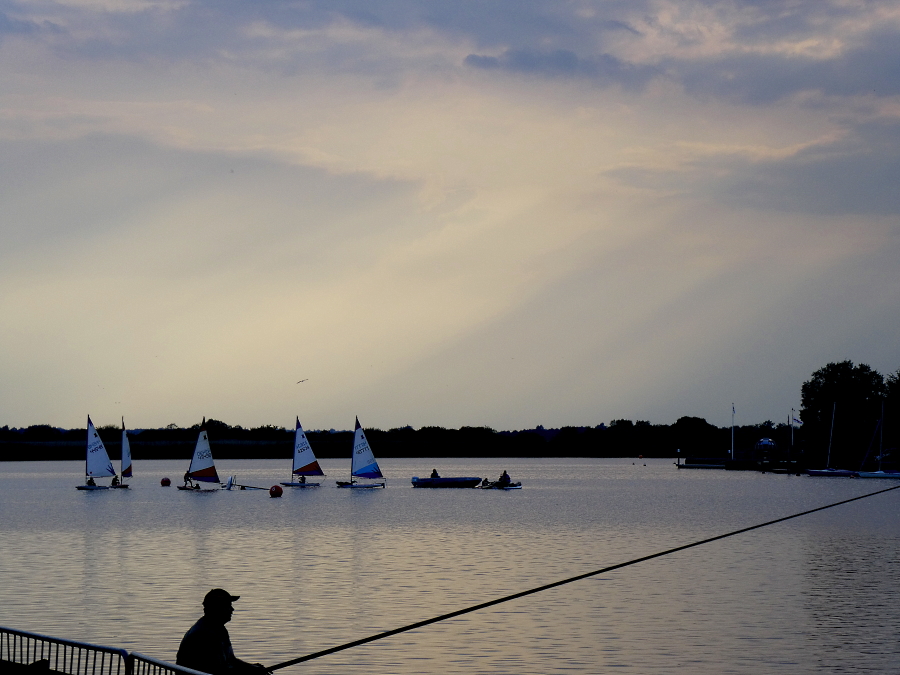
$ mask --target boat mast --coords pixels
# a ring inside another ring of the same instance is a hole
[[[732,406],[732,410],[731,433],[731,460],[734,461],[734,424],[735,408],[733,402]]]
[[[794,441],[794,427],[795,409],[791,408],[791,417],[789,421],[791,429],[791,454],[793,449]]]
[[[90,448],[90,435],[91,419],[88,413],[87,420],[87,447]],[[86,481],[89,477],[88,462],[88,457],[89,453],[86,451],[85,458],[85,473]]]
[[[832,445],[834,421],[836,409],[836,401],[833,404],[833,410],[830,433],[828,451],[827,457],[826,468],[830,468],[830,457]]]

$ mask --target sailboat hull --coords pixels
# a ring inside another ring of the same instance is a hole
[[[367,489],[384,488],[386,483],[365,483],[347,482],[337,481],[337,488],[362,489]]]
[[[281,482],[280,484],[287,487],[298,488],[320,487],[320,483],[312,483],[308,482],[304,483],[294,482]]]
[[[865,472],[861,471],[857,473],[858,477],[863,478],[879,478],[900,479],[900,471],[879,471]]]
[[[835,469],[807,469],[807,473],[809,476],[822,477],[857,477],[858,472],[849,470]]]
[[[77,488],[75,489],[89,491],[102,490],[106,490],[110,489],[109,486],[91,485],[80,485],[75,487]]]

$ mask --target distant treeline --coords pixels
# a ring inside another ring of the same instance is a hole
[[[365,431],[377,457],[677,457],[725,457],[730,454],[733,434],[736,460],[796,461],[808,467],[863,468],[900,466],[900,392],[900,370],[885,377],[866,365],[845,361],[828,364],[815,372],[802,386],[799,419],[734,427],[717,427],[698,417],[682,417],[669,426],[622,419],[594,426],[498,431],[484,427],[444,428],[440,427],[369,429]],[[86,429],[62,430],[46,424],[20,429],[0,428],[0,460],[83,460],[86,446]],[[216,459],[290,458],[292,451],[294,430],[270,425],[246,430],[211,418],[204,423]],[[199,424],[185,430],[170,424],[167,428],[128,431],[133,459],[189,459],[197,439]],[[351,456],[352,431],[306,431],[314,451],[319,458],[345,458]],[[120,456],[121,428],[109,426],[98,429],[112,459]],[[763,458],[754,450],[762,437],[775,441],[777,451],[766,449]]]
[[[538,428],[518,431],[497,431],[484,427],[466,427],[450,429],[440,427],[398,428],[389,430],[367,429],[365,434],[378,457],[638,457],[675,457],[679,448],[682,455],[725,456],[731,449],[731,428],[718,428],[697,417],[683,417],[672,425],[654,425],[644,421],[617,420],[592,427]],[[85,458],[86,429],[61,430],[45,424],[18,430],[0,427],[0,460],[72,460]],[[216,459],[255,458],[290,458],[295,434],[292,429],[269,426],[247,429],[211,419],[204,424]],[[189,459],[201,425],[197,425],[188,429],[174,428],[128,431],[133,459]],[[319,458],[344,458],[350,456],[354,434],[350,431],[306,431],[307,437]],[[758,425],[735,427],[735,445],[751,449],[761,437],[768,437],[787,448],[791,445],[791,429],[786,423],[778,425],[768,422]],[[98,431],[112,458],[119,458],[121,450],[121,428],[101,426]]]

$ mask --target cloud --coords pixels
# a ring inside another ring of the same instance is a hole
[[[797,405],[798,384],[824,362],[847,358],[893,372],[900,353],[883,335],[896,333],[898,114],[895,42],[898,11],[887,2],[494,2],[157,2],[75,1],[2,5],[17,29],[0,40],[0,201],[3,205],[0,376],[11,384],[1,401],[12,423],[81,424],[85,408],[118,420],[117,401],[136,425],[190,424],[205,413],[247,426],[293,419],[298,404],[311,427],[345,427],[349,410],[368,410],[368,425],[483,424],[504,428],[601,422],[620,417],[670,422],[687,413],[728,423],[727,399],[758,421]],[[297,392],[297,366],[313,386]]]
[[[0,11],[0,38],[5,35],[32,35],[37,33],[43,29],[54,28],[46,24],[43,26],[36,22],[32,21],[13,18],[7,13]]]
[[[731,177],[717,186],[724,198],[739,205],[772,208],[824,215],[845,214],[900,215],[900,135],[900,123],[883,121],[858,127],[852,137],[831,144],[808,148],[783,161],[765,161],[734,168]]]
[[[736,54],[697,61],[679,61],[666,64],[668,72],[673,73],[684,85],[687,92],[693,95],[719,97],[758,105],[767,104],[805,92],[817,92],[823,95],[846,97],[861,95],[889,97],[900,93],[900,31],[877,31],[869,36],[865,44],[826,58],[818,58],[805,55],[773,54]]]
[[[832,216],[837,214],[883,216],[900,214],[900,192],[895,187],[900,181],[900,121],[892,117],[856,122],[836,137],[823,138],[794,149],[755,156],[746,149],[725,149],[713,154],[685,155],[683,164],[672,168],[624,167],[611,170],[608,174],[627,184],[641,189],[695,196],[736,207]]]
[[[628,89],[642,89],[650,79],[659,74],[659,70],[654,67],[624,63],[613,56],[605,54],[583,58],[568,50],[557,50],[547,53],[528,50],[507,50],[499,56],[484,56],[472,54],[466,57],[465,63],[471,67],[489,70],[501,70],[513,73],[533,74],[551,77],[585,78],[600,84],[618,84]]]

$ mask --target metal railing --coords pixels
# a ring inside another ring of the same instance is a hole
[[[173,674],[184,675],[207,675],[206,673],[166,662],[143,655],[133,651],[128,657],[129,675],[169,675]]]
[[[128,675],[128,652],[120,649],[61,639],[4,627],[0,627],[0,664],[16,664],[71,675]]]

